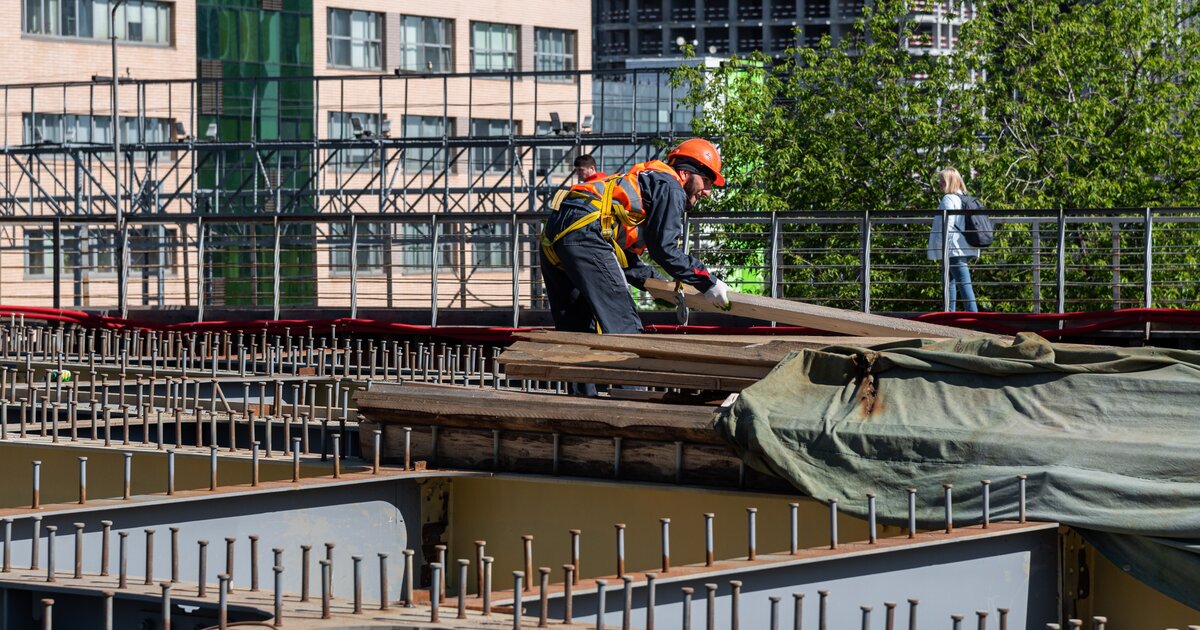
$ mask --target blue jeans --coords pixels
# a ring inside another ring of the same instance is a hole
[[[957,298],[961,297],[964,306],[963,310],[967,312],[978,312],[976,298],[973,289],[968,263],[973,261],[974,257],[949,257],[949,273],[952,284],[950,294],[949,311],[957,311]]]

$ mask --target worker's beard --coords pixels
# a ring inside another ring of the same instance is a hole
[[[687,179],[683,186],[686,199],[685,210],[690,211],[701,197],[705,189],[703,180],[697,175],[691,174]]]

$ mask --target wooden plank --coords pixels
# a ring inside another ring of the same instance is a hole
[[[714,417],[712,408],[698,405],[670,405],[642,402],[445,386],[404,384],[400,385],[383,385],[356,394],[355,401],[360,416],[367,421],[384,424],[427,425],[552,433],[559,432],[609,437],[615,436],[666,441],[680,440],[719,445],[724,442],[712,428]]]
[[[617,352],[567,344],[545,344],[519,340],[507,348],[499,357],[500,363],[506,367],[517,364],[528,365],[557,365],[577,367],[591,367],[626,370],[637,372],[663,372],[744,378],[757,380],[763,378],[771,368],[766,366],[727,365],[722,362],[720,354],[707,355],[693,360],[682,360],[643,358],[632,352]]]
[[[648,334],[652,338],[666,337],[710,345],[721,345],[737,347],[755,347],[772,343],[792,344],[798,346],[816,349],[832,346],[841,346],[872,347],[883,344],[905,341],[911,341],[913,337],[881,336],[822,335],[730,335],[699,333],[673,334],[661,333]],[[940,338],[925,338],[932,340],[940,340]],[[640,335],[622,335],[636,337]]]
[[[579,345],[616,352],[628,352],[644,357],[685,360],[709,360],[718,355],[722,362],[728,364],[773,367],[783,357],[778,352],[766,353],[758,349],[747,350],[720,345],[707,345],[688,340],[683,336],[649,335],[599,335],[588,333],[573,333],[554,331],[539,331],[515,334],[518,339],[540,342]]]
[[[737,392],[757,382],[759,379],[697,374],[681,374],[666,372],[634,371],[591,367],[514,363],[506,366],[505,372],[508,377],[542,380],[627,385],[640,385],[656,387],[674,387],[686,389]]]
[[[789,492],[792,488],[780,478],[758,474],[742,465],[734,449],[728,444],[703,444],[623,439],[618,472],[615,442],[611,437],[559,434],[557,459],[555,455],[553,435],[544,433],[513,431],[502,431],[499,435],[499,462],[493,459],[497,436],[484,427],[471,429],[441,426],[438,431],[437,450],[434,454],[431,426],[416,426],[409,435],[412,461],[419,468],[431,466],[499,473],[558,475],[598,479],[681,484],[707,487],[742,488],[762,491]],[[384,424],[382,428],[382,458],[385,463],[400,464],[404,462],[404,430],[397,424]],[[370,449],[372,445],[364,441],[363,447]]]
[[[684,286],[688,308],[701,311],[723,313],[749,318],[809,327],[825,331],[863,336],[894,336],[940,338],[959,338],[971,336],[995,336],[989,334],[963,329],[798,302],[734,292],[730,293],[732,307],[728,312],[711,305],[706,298],[690,286]],[[675,283],[651,278],[646,281],[645,287],[654,298],[675,302]]]

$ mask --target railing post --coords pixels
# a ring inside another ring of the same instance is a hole
[[[120,243],[118,250],[118,306],[121,318],[126,318],[128,314],[128,293],[127,289],[129,270],[128,226],[124,216],[117,216],[117,237]],[[118,195],[117,202],[120,205],[120,187],[118,183],[117,191]]]
[[[1041,250],[1040,221],[1035,219],[1031,223],[1032,274],[1033,294],[1032,312],[1036,314],[1041,312],[1041,267],[1040,260]]]
[[[53,308],[58,309],[62,308],[61,299],[62,261],[62,231],[61,218],[56,217],[53,224],[53,244],[52,248],[53,256],[52,268],[53,288]]]
[[[1057,293],[1056,302],[1056,311],[1059,315],[1065,312],[1065,274],[1066,256],[1065,251],[1066,241],[1066,228],[1065,230],[1066,217],[1065,210],[1060,208],[1058,212],[1057,233],[1056,289]],[[1059,327],[1061,328],[1063,320],[1059,320]]]
[[[358,224],[355,216],[351,214],[350,222],[350,318],[357,318],[357,283],[358,267],[357,262],[358,240]]]
[[[861,299],[863,313],[871,313],[871,261],[872,251],[871,247],[872,225],[869,210],[864,210],[861,231],[861,240],[862,244],[861,259],[862,272],[861,279]]]
[[[776,212],[772,211],[771,215],[770,232],[768,251],[770,257],[769,262],[769,295],[773,298],[778,298],[780,285],[778,276],[779,272],[780,246],[780,223]]]
[[[198,216],[196,220],[197,232],[197,322],[204,322],[205,293],[205,230],[203,222],[203,218]]]
[[[948,260],[949,248],[948,242],[949,222],[949,214],[947,209],[941,209],[941,263],[943,295],[942,311],[947,313],[950,309],[950,305],[952,293],[955,289],[950,283],[949,264]]]
[[[281,296],[281,254],[280,250],[281,244],[281,226],[277,215],[273,222],[273,284],[272,288],[273,320],[278,320],[280,316]]]
[[[512,300],[512,324],[514,328],[519,326],[520,312],[520,264],[521,260],[520,241],[520,226],[515,208],[510,217],[512,234],[511,245]]]
[[[431,273],[431,326],[436,328],[438,316],[438,284],[439,262],[439,236],[438,231],[439,227],[436,214],[430,216],[431,248],[431,261],[430,265]]]
[[[1143,219],[1144,225],[1144,267],[1143,308],[1152,308],[1153,303],[1152,290],[1153,254],[1153,219],[1150,207],[1144,208],[1144,215]]]

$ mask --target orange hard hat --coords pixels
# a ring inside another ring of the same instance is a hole
[[[678,158],[687,158],[699,164],[712,172],[714,185],[719,187],[725,185],[725,180],[721,173],[721,157],[715,145],[703,138],[693,138],[683,142],[676,147],[668,154],[667,162],[672,163]]]

